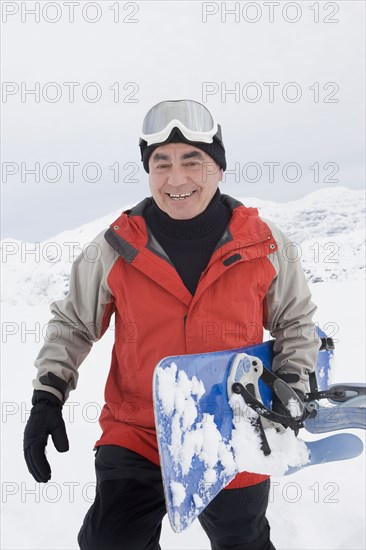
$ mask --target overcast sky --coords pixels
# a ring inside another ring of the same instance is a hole
[[[138,140],[143,116],[154,103],[166,99],[191,98],[205,103],[222,126],[229,168],[220,190],[241,197],[249,196],[276,201],[298,198],[322,187],[343,186],[361,189],[364,185],[365,5],[363,1],[343,1],[333,2],[108,2],[2,2],[2,236],[30,241],[44,240],[63,230],[70,229],[138,201],[149,193],[148,178],[140,163]]]

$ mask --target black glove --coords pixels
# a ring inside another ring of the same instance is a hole
[[[51,476],[51,469],[46,457],[45,450],[47,444],[48,436],[51,435],[54,445],[59,452],[65,452],[69,450],[69,444],[64,421],[62,417],[62,403],[56,396],[47,391],[35,390],[33,394],[32,403],[33,406],[24,433],[24,444],[23,446],[25,459],[29,471],[37,482],[46,482],[50,480]]]
[[[272,411],[278,414],[289,417],[291,418],[291,414],[287,407],[282,403],[274,392],[272,403]],[[292,388],[295,393],[296,393],[304,404],[305,398],[305,394],[300,390],[296,388]],[[300,425],[296,428],[292,426],[291,427],[297,437],[302,422],[300,418],[299,424]],[[283,425],[286,429],[287,426],[284,423]]]

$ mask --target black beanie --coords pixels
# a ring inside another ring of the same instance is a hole
[[[174,128],[166,141],[148,146],[146,141],[142,140],[140,142],[141,158],[145,171],[149,174],[149,159],[151,155],[156,148],[169,143],[186,143],[191,145],[200,149],[210,156],[225,172],[226,168],[226,163],[225,150],[222,141],[218,139],[214,136],[212,143],[196,142],[187,140],[178,128]]]

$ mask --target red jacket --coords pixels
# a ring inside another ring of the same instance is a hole
[[[68,342],[68,357],[73,358],[84,356],[68,369],[52,368],[51,355],[57,356],[57,349],[49,350],[50,344],[45,344],[36,361],[39,373],[33,387],[50,391],[61,397],[56,384],[50,384],[49,371],[67,383],[68,389],[76,386],[76,370],[88,351],[87,346],[99,339],[108,327],[111,315],[115,312],[115,339],[110,370],[105,389],[105,402],[100,419],[102,434],[95,446],[110,444],[124,446],[144,456],[155,464],[159,464],[152,399],[152,377],[155,366],[164,356],[222,350],[260,343],[263,339],[263,325],[274,331],[282,331],[278,309],[288,309],[286,302],[292,302],[293,318],[290,310],[285,313],[292,324],[299,324],[298,300],[301,301],[301,324],[309,328],[311,314],[314,310],[301,268],[294,265],[287,282],[300,279],[301,296],[287,296],[281,285],[274,284],[279,274],[278,245],[267,223],[260,219],[256,209],[245,207],[229,197],[222,198],[232,207],[232,217],[226,232],[218,243],[207,267],[202,274],[194,296],[190,294],[167,256],[149,230],[142,215],[147,199],[131,210],[123,213],[95,242],[101,250],[98,261],[91,263],[80,257],[73,266],[69,293],[65,300],[52,304],[55,319],[67,316],[74,325],[76,319],[83,337],[83,349],[77,341],[74,350]],[[238,475],[228,487],[251,485],[267,478],[262,475],[243,473]],[[312,351],[306,362],[301,358],[298,364],[293,360],[293,369],[300,373],[303,381],[311,368]],[[293,349],[281,352],[283,361],[293,355]],[[307,335],[306,349],[317,351]],[[283,304],[277,305],[279,288],[282,293]],[[67,390],[62,397],[67,398]]]

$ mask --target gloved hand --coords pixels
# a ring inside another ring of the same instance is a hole
[[[54,445],[59,452],[65,452],[69,450],[69,444],[64,421],[62,417],[62,403],[56,396],[47,391],[35,390],[33,394],[31,413],[25,428],[24,435],[24,444],[23,446],[25,459],[29,471],[37,482],[46,482],[50,480],[51,476],[51,469],[46,457],[45,450],[47,444],[48,436],[51,435]]]
[[[272,411],[278,414],[285,416],[291,417],[291,413],[289,409],[283,404],[277,396],[276,394],[273,395],[272,406]],[[304,404],[305,398],[305,394],[300,390],[296,388],[292,388]],[[300,424],[298,428],[294,428],[291,426],[296,436],[298,435],[300,427]],[[286,429],[287,426],[283,424]],[[301,419],[300,422],[301,424]]]

